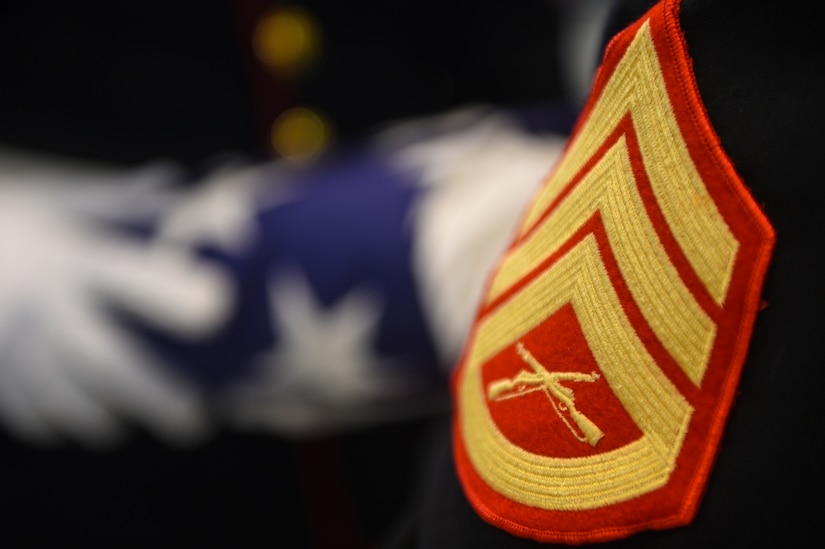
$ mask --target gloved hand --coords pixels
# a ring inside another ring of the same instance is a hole
[[[181,336],[196,339],[214,328],[225,317],[231,295],[220,272],[193,259],[185,249],[148,244],[94,222],[92,217],[66,205],[67,185],[34,185],[24,177],[6,174],[0,182],[0,422],[10,431],[33,443],[53,443],[66,439],[92,446],[109,445],[123,435],[128,424],[141,428],[172,444],[195,441],[207,431],[203,409],[196,391],[170,373],[150,351],[137,343],[109,317],[109,310],[120,309]],[[107,193],[96,192],[88,196],[102,197]],[[118,210],[111,203],[109,212]]]

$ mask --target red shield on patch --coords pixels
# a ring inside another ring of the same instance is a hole
[[[610,43],[590,99],[564,155],[526,212],[520,232],[495,272],[454,380],[455,403],[454,453],[459,477],[470,503],[485,520],[516,535],[544,541],[578,543],[619,538],[641,530],[685,525],[695,515],[732,401],[747,348],[774,239],[773,230],[728,161],[701,105],[678,24],[678,2],[666,1]]]

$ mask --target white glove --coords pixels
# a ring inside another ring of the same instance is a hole
[[[229,287],[219,272],[195,261],[185,250],[167,246],[150,246],[99,228],[55,198],[57,192],[65,194],[66,185],[37,185],[16,175],[0,175],[0,420],[8,430],[31,442],[52,443],[67,439],[99,447],[116,442],[130,422],[172,444],[198,441],[207,427],[197,392],[169,374],[162,364],[107,316],[105,308],[115,306],[178,335],[195,338],[203,336],[225,318],[231,298]]]
[[[485,285],[497,261],[512,240],[519,220],[534,194],[560,157],[567,138],[562,134],[529,135],[503,112],[468,109],[456,111],[449,116],[398,127],[390,137],[403,142],[403,135],[421,133],[423,124],[441,124],[443,135],[399,149],[394,160],[406,168],[415,170],[421,174],[421,184],[428,188],[417,208],[413,225],[414,235],[413,265],[421,287],[421,295],[443,363],[451,367],[460,355],[480,303]]]

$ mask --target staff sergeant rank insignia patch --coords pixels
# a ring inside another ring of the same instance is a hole
[[[484,520],[513,534],[546,542],[580,543],[621,538],[641,530],[669,528],[689,523],[695,514],[713,462],[740,375],[760,299],[761,286],[775,239],[773,230],[726,157],[701,104],[678,20],[678,3],[667,0],[613,40],[608,47],[589,101],[563,156],[527,211],[516,239],[494,273],[453,382],[455,401],[454,454],[459,477],[469,502]]]

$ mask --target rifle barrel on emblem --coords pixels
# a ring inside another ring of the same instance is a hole
[[[605,434],[590,419],[576,408],[574,403],[575,399],[572,389],[563,386],[559,383],[564,381],[581,382],[594,382],[601,376],[595,371],[589,374],[578,372],[550,372],[519,342],[517,346],[517,351],[522,360],[532,368],[533,372],[522,370],[512,378],[506,378],[492,382],[488,387],[488,398],[494,400],[509,398],[508,393],[516,391],[512,396],[516,396],[537,390],[544,390],[554,407],[557,413],[577,439],[595,446]],[[582,434],[580,434],[572,427],[565,417],[562,412],[567,412]],[[528,386],[533,388],[525,391]]]

